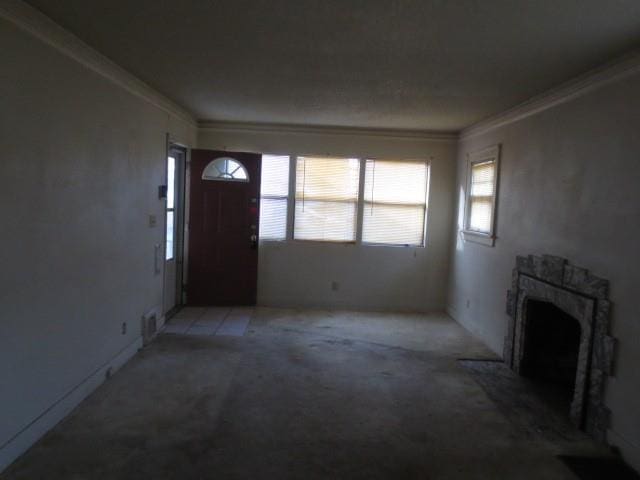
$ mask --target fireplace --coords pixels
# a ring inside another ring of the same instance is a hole
[[[569,413],[575,390],[580,346],[581,328],[578,321],[550,302],[528,299],[525,305],[526,325],[520,371],[521,375],[534,379],[548,386],[548,391],[553,393],[558,405]]]
[[[507,312],[510,318],[504,349],[504,361],[518,373],[553,386],[558,395],[558,401],[563,402],[573,423],[596,438],[604,441],[609,422],[610,413],[603,400],[606,377],[611,374],[615,341],[609,334],[609,320],[608,281],[592,275],[587,270],[571,265],[563,258],[547,255],[539,256],[517,257],[512,280],[512,287],[507,296]]]

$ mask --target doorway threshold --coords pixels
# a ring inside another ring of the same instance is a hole
[[[210,336],[227,336],[242,337],[245,333],[253,315],[253,308],[249,307],[184,307],[179,311],[168,321],[163,330],[163,333],[168,334]]]

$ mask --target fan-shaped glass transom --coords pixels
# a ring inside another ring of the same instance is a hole
[[[249,182],[249,176],[247,170],[239,161],[229,157],[219,157],[210,162],[203,171],[202,178],[204,180],[224,181]]]

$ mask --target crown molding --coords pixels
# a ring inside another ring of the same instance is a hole
[[[516,106],[501,113],[483,120],[463,129],[458,138],[463,139],[483,134],[534,115],[587,94],[608,84],[618,81],[635,74],[640,73],[640,52],[635,51],[561,84]]]
[[[195,117],[185,109],[164,96],[105,56],[94,49],[36,9],[20,0],[0,0],[0,16],[67,56],[126,90],[131,93],[192,126],[196,128],[197,124]]]
[[[369,136],[396,139],[414,139],[445,142],[456,142],[458,137],[457,132],[440,132],[416,130],[385,129],[346,127],[316,126],[311,126],[284,124],[251,123],[199,120],[198,125],[199,131],[273,133],[324,135]]]

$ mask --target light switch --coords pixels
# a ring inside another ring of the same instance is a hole
[[[157,223],[157,219],[156,215],[150,214],[149,217],[149,227],[155,227]]]

